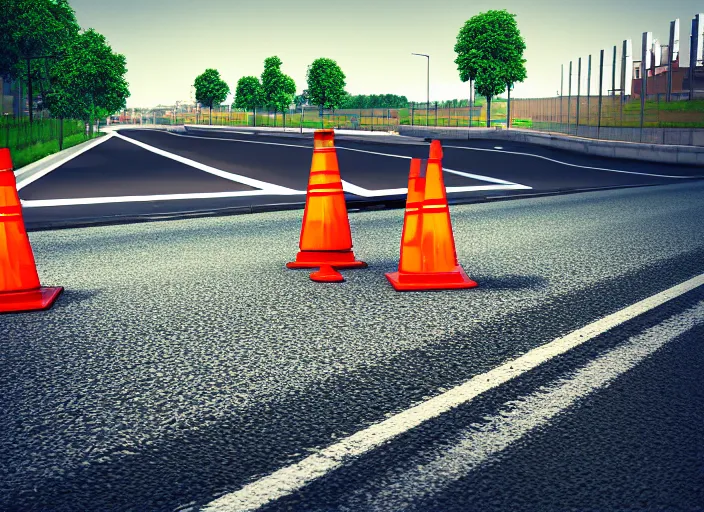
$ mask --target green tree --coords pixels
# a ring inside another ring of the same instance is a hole
[[[65,47],[63,57],[52,66],[51,73],[53,86],[46,99],[50,112],[54,117],[81,119],[90,124],[90,129],[92,134],[93,119],[109,115],[125,107],[126,99],[129,95],[128,84],[125,80],[126,62],[124,55],[113,53],[104,36],[91,29],[76,37],[72,44]]]
[[[459,32],[455,49],[457,56],[455,60],[462,81],[472,81],[476,81],[476,91],[487,99],[487,126],[490,126],[490,111],[492,98],[504,92],[506,88],[517,81],[522,81],[526,77],[524,65],[525,61],[522,56],[526,45],[515,22],[515,15],[503,10],[491,10],[474,16],[466,22]]]
[[[66,0],[0,0],[0,65],[0,76],[7,80],[22,80],[27,86],[31,105],[34,99],[34,93],[38,88],[44,100],[50,87],[50,67],[54,59],[59,58],[63,48],[78,36],[79,27],[73,11]],[[32,117],[30,108],[30,121]]]
[[[201,75],[197,76],[194,82],[196,101],[209,108],[209,123],[212,124],[212,108],[225,100],[230,91],[229,85],[222,80],[218,71],[209,67]]]
[[[262,105],[263,101],[263,92],[261,84],[259,80],[256,76],[247,76],[239,79],[236,89],[235,100],[235,106],[238,108],[242,108],[248,110],[252,110],[253,114],[254,124],[256,127],[256,108]]]
[[[321,115],[323,109],[336,109],[340,107],[345,94],[345,75],[339,66],[334,60],[327,58],[318,58],[308,67],[307,74],[307,82],[311,103],[320,107]]]
[[[284,112],[284,124],[285,122],[285,112],[291,104],[296,90],[295,83],[291,77],[282,73],[280,68],[283,62],[276,56],[265,58],[264,65],[264,70],[261,76],[261,80],[263,93],[263,101],[266,107],[274,109],[275,117],[278,111]]]
[[[276,112],[281,111],[283,115],[284,128],[285,127],[286,117],[286,113],[293,101],[296,90],[296,86],[294,81],[290,76],[282,74],[280,78],[280,86],[276,93],[272,96],[272,104],[276,116]]]

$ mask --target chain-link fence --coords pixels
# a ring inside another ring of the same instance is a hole
[[[688,94],[673,94],[673,101],[665,102],[665,94],[649,95],[642,104],[640,98],[629,96],[591,96],[542,98],[534,99],[516,99],[511,102],[511,127],[524,128],[545,132],[556,132],[580,137],[635,142],[692,144],[692,137],[688,136],[695,129],[704,129],[704,100],[687,101]]]
[[[622,141],[693,145],[701,137],[693,135],[701,129],[704,142],[704,99],[689,100],[689,93],[673,93],[668,103],[665,93],[649,95],[642,106],[638,96],[604,95],[572,95],[527,99],[496,99],[490,103],[490,125],[496,127],[553,132],[582,137]],[[291,129],[312,128],[328,128],[375,131],[398,131],[400,126],[456,127],[487,127],[487,103],[482,97],[470,108],[467,100],[410,104],[405,108],[384,108],[321,110],[317,107],[301,107],[281,112],[264,109],[252,111],[222,107],[214,108],[211,115],[209,109],[183,111],[163,109],[122,117],[121,122],[143,124],[183,124],[216,125],[240,127],[271,127]],[[508,115],[512,121],[507,125]]]

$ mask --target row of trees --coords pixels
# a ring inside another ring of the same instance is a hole
[[[281,71],[282,62],[278,56],[265,58],[263,71],[260,78],[255,76],[246,76],[239,79],[235,94],[234,107],[255,111],[259,107],[264,107],[285,113],[293,102],[296,89],[295,81]],[[210,110],[210,121],[212,124],[212,108],[224,102],[231,89],[222,78],[217,70],[209,68],[195,79],[194,83],[196,100]]]
[[[295,95],[296,85],[292,78],[281,71],[282,61],[275,55],[264,60],[264,69],[260,77],[254,76],[246,76],[239,79],[234,96],[234,107],[256,112],[256,108],[266,108],[273,111],[286,113],[290,106],[315,105],[321,109],[358,108],[404,108],[408,106],[407,97],[389,94],[383,95],[351,95],[345,91],[345,75],[334,60],[327,58],[316,59],[307,69],[307,87],[301,95]],[[212,123],[212,108],[224,102],[231,89],[215,69],[208,69],[195,79],[196,100],[209,109]]]
[[[510,107],[510,90],[516,82],[522,82],[527,76],[523,54],[526,46],[516,23],[515,16],[504,10],[492,10],[475,16],[468,20],[460,30],[455,47],[456,62],[462,82],[469,81],[471,90],[486,98],[487,106],[487,127],[491,124],[490,111],[492,98],[508,90]],[[255,112],[260,106],[285,114],[291,104],[302,105],[316,105],[321,109],[356,108],[403,108],[409,106],[406,96],[387,95],[353,96],[344,91],[346,76],[334,60],[327,58],[316,59],[307,69],[307,88],[300,96],[295,96],[296,85],[292,78],[281,71],[282,61],[276,56],[265,59],[261,77],[247,76],[238,79],[233,106]],[[198,76],[194,83],[197,101],[210,109],[212,122],[212,107],[224,102],[230,90],[216,69],[208,69]],[[443,106],[458,105],[454,102],[446,102]]]
[[[41,95],[43,107],[48,109],[53,117],[81,119],[92,125],[93,119],[107,116],[125,107],[126,99],[129,95],[128,85],[124,77],[126,73],[126,60],[123,55],[114,53],[103,35],[91,29],[82,31],[67,0],[0,0],[0,74],[5,80],[14,81],[18,80],[25,84],[29,101],[30,123],[33,118],[33,107],[36,91]]]

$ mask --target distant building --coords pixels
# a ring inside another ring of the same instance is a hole
[[[658,48],[660,54],[658,58],[651,58],[651,69],[647,70],[647,95],[663,94],[667,94],[668,78],[668,46],[662,46]],[[679,55],[673,60],[672,67],[672,93],[677,94],[686,93],[690,90],[685,84],[690,69],[685,67],[680,67]],[[640,97],[642,88],[643,68],[643,62],[640,60],[633,62],[633,78],[631,92],[631,96]]]
[[[647,73],[646,96],[657,96],[666,95],[668,91],[668,82],[671,82],[671,93],[679,99],[704,97],[704,13],[698,13],[691,21],[690,44],[690,60],[688,64],[680,61],[681,56],[680,47],[680,27],[679,18],[670,23],[670,39],[668,45],[661,45],[658,40],[652,41],[649,54],[645,54],[648,66],[644,66],[642,59],[638,61],[633,61],[632,75],[633,79],[630,89],[631,96],[640,97],[642,92],[643,80],[644,73]],[[669,60],[672,54],[672,65],[670,71]],[[647,37],[651,37],[649,32]]]

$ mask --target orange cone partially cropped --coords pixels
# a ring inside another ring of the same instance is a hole
[[[51,306],[63,289],[63,287],[41,288],[32,251],[23,221],[21,205],[16,188],[16,183],[9,149],[0,147],[0,313],[18,312],[47,309]]]
[[[430,153],[423,179],[422,162],[412,160],[409,181],[409,186],[402,239],[399,271],[385,275],[395,289],[401,291],[470,288],[476,287],[477,283],[470,279],[459,264],[457,259],[453,233],[442,171],[442,149],[439,141],[435,140],[431,143]],[[423,186],[423,194],[419,193]]]
[[[299,245],[300,249],[294,262],[287,263],[287,268],[315,268],[327,265],[336,268],[362,268],[368,266],[364,262],[356,260],[352,247],[351,232],[334,143],[334,130],[316,130],[314,136],[314,149]]]

